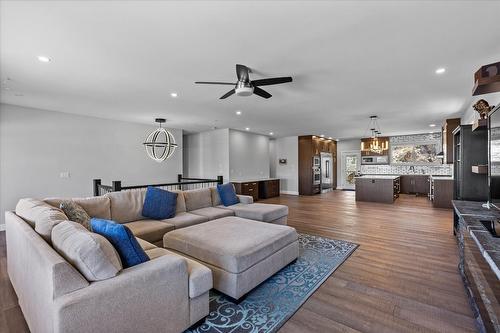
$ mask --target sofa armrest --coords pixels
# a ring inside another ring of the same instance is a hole
[[[252,204],[253,202],[253,198],[252,196],[242,195],[237,195],[238,199],[239,199],[240,203],[245,204]]]
[[[54,304],[54,332],[161,332],[181,332],[189,326],[189,305],[187,264],[185,259],[172,255],[166,255],[133,267],[125,269],[116,277],[92,283],[87,287],[57,298]]]

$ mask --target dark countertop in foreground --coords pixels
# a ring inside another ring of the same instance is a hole
[[[496,275],[499,280],[500,278],[500,238],[493,237],[493,236],[483,225],[480,221],[483,220],[500,220],[500,211],[494,208],[488,209],[482,207],[482,202],[463,201],[455,200],[453,202],[455,210],[462,218],[467,230],[475,241],[482,254]]]

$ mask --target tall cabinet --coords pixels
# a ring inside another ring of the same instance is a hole
[[[453,136],[454,138],[453,132],[456,128],[460,126],[461,120],[460,118],[454,118],[450,119],[446,119],[442,127],[442,138],[443,160],[443,164],[454,164],[453,155]]]
[[[478,166],[483,166],[488,164],[488,138],[486,129],[472,131],[472,125],[462,125],[453,130],[454,189],[454,200],[482,201],[488,201],[488,180],[487,173],[480,172]]]
[[[321,192],[321,183],[315,182],[314,177],[315,160],[319,159],[322,153],[330,153],[332,156],[332,173],[331,177],[333,190],[337,187],[337,141],[326,139],[312,135],[305,136],[299,136],[298,141],[299,163],[299,195],[313,195]]]

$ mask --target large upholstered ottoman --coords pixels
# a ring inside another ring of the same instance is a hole
[[[235,299],[239,299],[244,295],[298,257],[299,251],[297,231],[293,228],[286,226],[266,223],[235,217],[225,217],[204,223],[172,231],[164,235],[164,247],[180,253],[185,256],[201,262],[212,270],[214,288]]]
[[[234,205],[229,206],[225,206],[221,205],[216,207],[220,208],[233,211],[235,216],[247,219],[272,223],[276,224],[287,225],[288,207],[284,205],[255,203],[249,204],[238,203]]]

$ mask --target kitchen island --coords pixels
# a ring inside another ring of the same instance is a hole
[[[392,175],[365,175],[363,176],[355,177],[356,195],[356,201],[363,201],[387,203],[392,203],[399,197],[400,189],[400,176]]]

